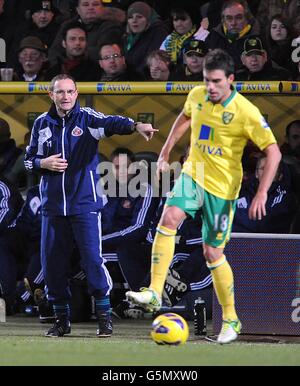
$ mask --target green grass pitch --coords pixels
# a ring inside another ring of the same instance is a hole
[[[299,341],[294,343],[250,343],[243,340],[222,346],[216,344],[205,342],[194,337],[191,324],[190,338],[185,345],[176,347],[164,346],[158,346],[151,339],[149,334],[152,321],[146,320],[115,320],[113,337],[108,339],[100,339],[95,337],[96,323],[72,324],[72,334],[63,338],[46,338],[42,336],[49,326],[40,324],[36,318],[19,317],[8,317],[6,323],[0,323],[0,366],[7,365],[70,365],[77,366],[82,365],[105,366],[193,366],[216,365],[300,365],[300,346]]]

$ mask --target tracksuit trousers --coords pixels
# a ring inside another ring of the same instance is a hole
[[[87,276],[88,289],[90,294],[97,298],[104,296],[108,296],[112,287],[112,282],[104,260],[102,257],[101,242],[101,216],[100,212],[92,212],[69,216],[42,216],[41,258],[43,273],[46,287],[47,299],[54,303],[60,303],[69,302],[71,295],[69,285],[71,255],[76,244],[80,253],[81,261],[81,265]]]

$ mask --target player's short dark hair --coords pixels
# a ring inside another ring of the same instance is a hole
[[[300,120],[294,120],[290,122],[286,127],[285,133],[286,137],[289,137],[291,127],[294,126],[296,126],[300,128]]]
[[[67,32],[72,29],[80,29],[84,31],[85,33],[85,35],[87,35],[87,31],[83,24],[79,22],[75,21],[64,24],[62,31],[62,39],[65,40],[66,40]]]
[[[60,80],[69,79],[73,81],[76,89],[77,89],[77,87],[75,79],[71,76],[67,74],[59,74],[52,78],[52,79],[50,83],[49,90],[52,91],[54,90],[54,86],[55,82],[59,81]]]
[[[221,49],[216,49],[209,51],[204,58],[203,68],[207,71],[222,70],[223,70],[226,76],[227,77],[235,72],[235,67],[233,59],[227,52]]]

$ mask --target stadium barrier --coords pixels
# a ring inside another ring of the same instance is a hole
[[[159,131],[149,143],[137,140],[133,140],[131,136],[115,136],[100,143],[100,151],[108,156],[113,148],[120,146],[129,147],[133,152],[146,151],[153,151],[159,153],[175,119],[182,108],[186,98],[186,94],[196,85],[203,85],[203,83],[189,82],[117,82],[113,83],[95,82],[89,82],[83,83],[79,82],[78,87],[80,94],[80,105],[91,107],[106,114],[118,114],[128,116],[140,121],[152,123]],[[257,105],[268,121],[280,143],[284,142],[284,131],[287,124],[294,119],[299,119],[300,97],[300,82],[235,82],[236,88],[252,102]],[[31,127],[34,120],[39,114],[49,109],[49,99],[47,94],[49,90],[49,82],[0,82],[0,115],[9,122],[12,129],[12,134],[18,145],[23,144],[25,135]],[[178,160],[183,152],[185,145],[190,141],[188,132],[174,149],[171,161]]]
[[[234,273],[236,309],[243,326],[242,333],[247,334],[278,335],[300,335],[300,235],[256,234],[249,234],[233,233],[232,238],[225,249],[225,253]],[[214,295],[213,308],[213,329],[216,334],[220,331],[222,315],[220,307]]]

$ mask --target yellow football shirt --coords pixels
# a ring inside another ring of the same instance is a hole
[[[262,150],[271,144],[277,142],[268,124],[257,107],[234,89],[228,99],[223,103],[213,104],[208,98],[205,87],[197,86],[191,90],[185,103],[183,111],[186,116],[191,117],[191,124],[190,151],[189,156],[183,167],[183,171],[189,175],[201,186],[206,190],[218,197],[229,200],[236,199],[239,192],[243,173],[241,160],[244,148],[250,139]],[[204,176],[202,175],[203,165],[204,163]]]

